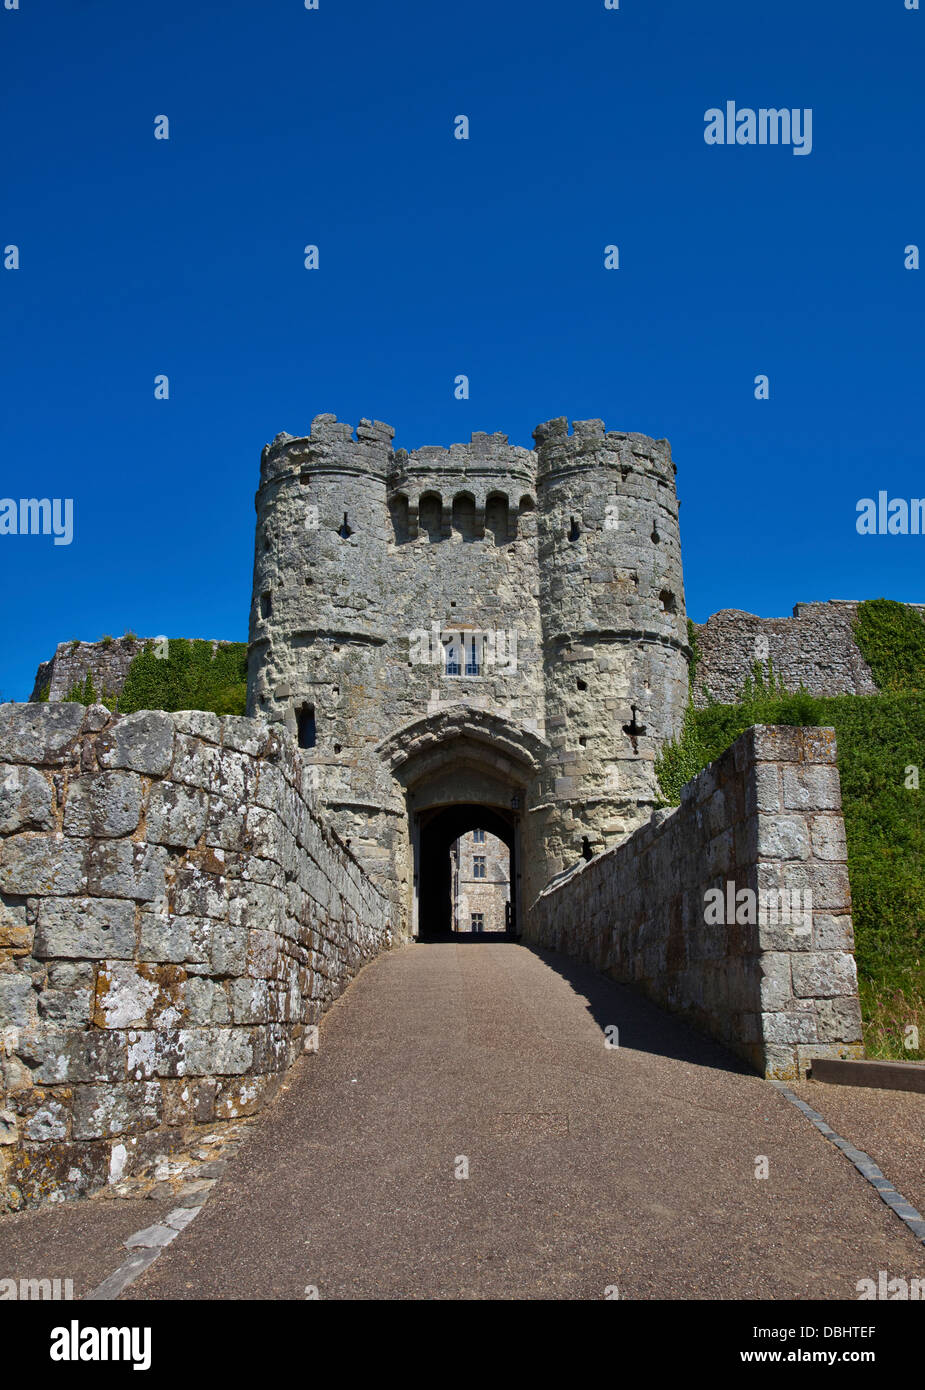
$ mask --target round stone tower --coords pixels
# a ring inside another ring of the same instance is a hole
[[[380,720],[382,669],[381,650],[390,634],[386,564],[388,514],[386,496],[392,429],[383,423],[361,420],[356,431],[329,414],[314,418],[310,435],[301,439],[282,434],[263,450],[260,486],[256,497],[257,523],[249,650],[248,712],[285,725],[312,754],[322,792],[329,802],[370,798],[369,775],[356,787],[353,772],[364,747],[376,743],[387,731]]]
[[[590,848],[595,853],[619,840],[649,816],[657,798],[654,764],[660,744],[680,731],[688,696],[688,646],[674,467],[668,443],[637,434],[606,432],[602,421],[575,421],[570,435],[566,418],[540,425],[534,433],[537,455],[538,565],[543,636],[547,738],[554,749],[541,808],[537,810],[548,865],[565,867]]]

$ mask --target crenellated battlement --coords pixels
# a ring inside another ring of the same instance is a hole
[[[383,558],[376,546],[459,539],[501,543],[534,538],[539,514],[545,544],[566,526],[569,540],[603,527],[612,532],[607,564],[623,550],[619,574],[638,583],[638,567],[649,568],[647,552],[666,532],[667,548],[678,551],[675,469],[668,441],[633,432],[608,431],[602,419],[578,420],[557,417],[536,426],[534,450],[510,443],[507,433],[473,431],[468,442],[392,449],[393,427],[363,417],[355,427],[328,413],[314,417],[309,435],[298,437],[283,432],[264,448],[257,508],[264,539],[264,559],[258,563],[262,593],[279,586],[270,556],[287,530],[291,540],[308,525],[317,538],[310,546],[313,564],[334,562],[342,549],[323,540],[333,532],[364,550],[367,573]],[[291,499],[280,511],[280,484]],[[670,582],[666,590],[674,596],[678,584]]]
[[[361,418],[356,427],[338,420],[334,414],[321,414],[313,418],[309,435],[298,437],[282,432],[263,448],[261,459],[261,482],[265,483],[300,474],[306,467],[320,470],[367,473],[378,478],[386,478],[392,456],[391,442],[394,436],[394,428],[383,422]]]
[[[536,445],[537,481],[565,470],[594,467],[617,467],[626,475],[631,471],[649,471],[673,479],[676,473],[668,441],[633,432],[607,431],[601,419],[572,421],[571,434],[567,417],[558,417],[537,426],[533,436]]]
[[[630,471],[654,472],[667,481],[676,474],[668,441],[632,432],[608,431],[601,419],[569,421],[563,416],[539,424],[533,432],[535,449],[510,444],[507,433],[472,431],[469,443],[421,446],[413,450],[393,449],[394,428],[383,422],[362,418],[356,426],[338,420],[334,414],[320,414],[313,419],[309,435],[294,436],[282,431],[264,447],[261,457],[261,483],[296,477],[307,471],[364,474],[386,482],[389,494],[403,493],[411,500],[435,485],[458,486],[481,478],[510,479],[510,496],[519,488],[532,493],[540,481],[576,468],[615,467],[626,477]]]

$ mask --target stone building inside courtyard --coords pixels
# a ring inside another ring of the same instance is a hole
[[[503,933],[510,930],[510,854],[502,839],[477,827],[453,843],[450,850],[452,891],[452,929],[454,933]]]

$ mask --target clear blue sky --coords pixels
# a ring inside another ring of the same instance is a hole
[[[401,447],[467,440],[472,429],[501,430],[528,447],[536,423],[560,414],[670,438],[678,465],[688,610],[698,622],[724,606],[783,616],[797,600],[880,596],[925,601],[925,536],[858,536],[855,502],[882,489],[905,499],[925,495],[923,315],[925,272],[903,269],[904,246],[925,243],[925,11],[907,11],[902,0],[704,0],[622,0],[617,12],[597,0],[325,0],[312,12],[299,0],[21,0],[18,12],[0,7],[0,96],[4,130],[0,246],[19,245],[21,269],[0,271],[2,496],[74,497],[76,535],[70,547],[39,537],[0,537],[3,630],[0,693],[27,699],[36,665],[62,640],[137,633],[246,639],[260,447],[280,430],[303,434],[317,412],[388,420]],[[813,149],[706,146],[704,111],[725,105],[813,108]],[[453,139],[453,118],[465,112],[472,122],[469,142]],[[320,245],[320,271],[303,269],[304,244]],[[605,244],[620,245],[620,271],[603,270]],[[470,376],[471,399],[454,400],[456,374]],[[156,374],[169,375],[170,401],[154,400]],[[754,400],[756,374],[770,377],[770,400]],[[153,139],[157,115],[170,117],[170,141]]]

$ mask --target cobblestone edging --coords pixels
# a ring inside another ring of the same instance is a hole
[[[312,777],[286,732],[257,720],[197,712],[112,715],[101,705],[0,705],[0,1078],[0,1210],[150,1178],[209,1127],[252,1114],[269,1098],[294,1058],[313,1043],[313,1026],[363,964],[396,939],[388,905],[350,853],[317,819]]]
[[[530,908],[526,936],[540,945],[574,955],[622,982],[636,985],[659,1005],[681,1014],[748,1060],[764,1075],[788,1080],[804,1075],[815,1057],[863,1057],[847,866],[834,730],[757,726],[745,732],[722,757],[686,784],[678,809],[658,812],[626,841],[549,885]],[[707,912],[707,894],[719,890],[721,919]],[[783,891],[800,912],[773,911]],[[740,890],[750,891],[755,911],[740,907]],[[811,893],[811,911],[804,916],[805,893]]]
[[[775,1080],[773,1084],[780,1094],[793,1105],[832,1143],[837,1147],[871,1185],[882,1199],[921,1243],[925,1244],[925,1220],[915,1207],[893,1186],[870,1156],[840,1136],[827,1124],[822,1115],[803,1101],[781,1082]]]

